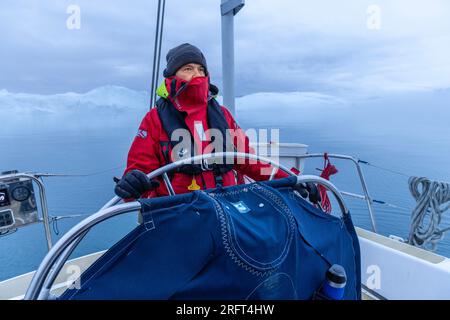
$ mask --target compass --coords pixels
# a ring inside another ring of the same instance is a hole
[[[31,193],[31,192],[28,187],[22,186],[18,186],[11,191],[11,195],[13,199],[17,201],[22,202],[26,200],[30,197]]]

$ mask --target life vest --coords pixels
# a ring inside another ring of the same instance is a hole
[[[178,154],[179,158],[188,158],[195,155],[195,148],[193,136],[185,122],[185,113],[179,111],[175,108],[170,100],[165,98],[159,98],[156,102],[157,112],[163,128],[169,138],[169,141],[160,141],[161,148],[166,164],[173,163],[169,153],[178,143],[182,143],[182,139],[175,141],[170,140],[174,131],[178,129],[185,129],[190,135],[191,141],[190,145],[191,147],[190,154],[187,150],[181,149],[186,152],[183,154]],[[213,98],[208,100],[207,111],[207,121],[209,129],[218,129],[222,135],[223,139],[223,144],[221,152],[230,151],[235,151],[236,149],[232,141],[227,138],[229,126],[219,103]],[[218,162],[210,165],[194,163],[188,164],[178,167],[175,172],[183,173],[189,175],[196,175],[206,171],[213,171],[216,180],[216,184],[222,184],[222,174],[226,173],[233,169],[233,164],[227,164],[225,158]],[[231,143],[228,147],[226,143]]]

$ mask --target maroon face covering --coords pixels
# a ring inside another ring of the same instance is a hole
[[[170,78],[166,82],[166,86],[169,92],[171,86],[170,85],[173,79],[177,79],[175,97],[171,98],[173,103],[179,111],[185,112],[189,115],[198,114],[198,113],[203,114],[206,110],[208,99],[209,80],[208,77],[196,77],[188,82],[179,78],[175,76]],[[173,96],[172,94],[169,96]]]

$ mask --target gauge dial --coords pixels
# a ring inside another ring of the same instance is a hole
[[[11,195],[14,200],[22,202],[26,200],[30,197],[31,192],[30,191],[27,187],[23,186],[18,186],[12,190]]]

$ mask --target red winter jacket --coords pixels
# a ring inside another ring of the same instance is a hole
[[[140,170],[147,174],[167,164],[166,163],[160,145],[160,141],[169,141],[169,138],[163,128],[156,108],[146,114],[139,127],[138,133],[134,140],[128,153],[127,166],[124,174],[134,169]],[[209,81],[207,77],[197,77],[190,81],[181,93],[175,98],[171,98],[171,87],[176,91],[186,82],[176,77],[167,78],[158,89],[158,95],[171,101],[173,106],[180,111],[187,113],[185,121],[191,133],[195,132],[194,123],[201,122],[205,131],[208,129],[207,118],[207,109]],[[213,171],[206,171],[192,177],[182,173],[175,173],[171,181],[173,187],[176,194],[189,192],[188,186],[192,184],[194,178],[197,185],[204,189],[215,188],[215,182]],[[232,169],[257,181],[268,179],[271,171],[271,165],[260,163],[250,163],[246,162],[242,164],[235,163]],[[249,140],[242,129],[236,123],[228,109],[222,106],[222,110],[230,129],[236,130],[237,138],[233,141],[239,152],[254,153],[254,149],[249,146]],[[167,188],[160,177],[160,187],[143,195],[143,197],[152,197],[168,195]],[[238,184],[233,170],[222,175],[224,187]],[[194,134],[194,141],[202,146],[202,150],[198,150],[199,154],[211,142],[201,141],[198,134]],[[289,176],[279,169],[274,178],[281,178]],[[176,78],[176,86],[170,85],[174,82]]]

